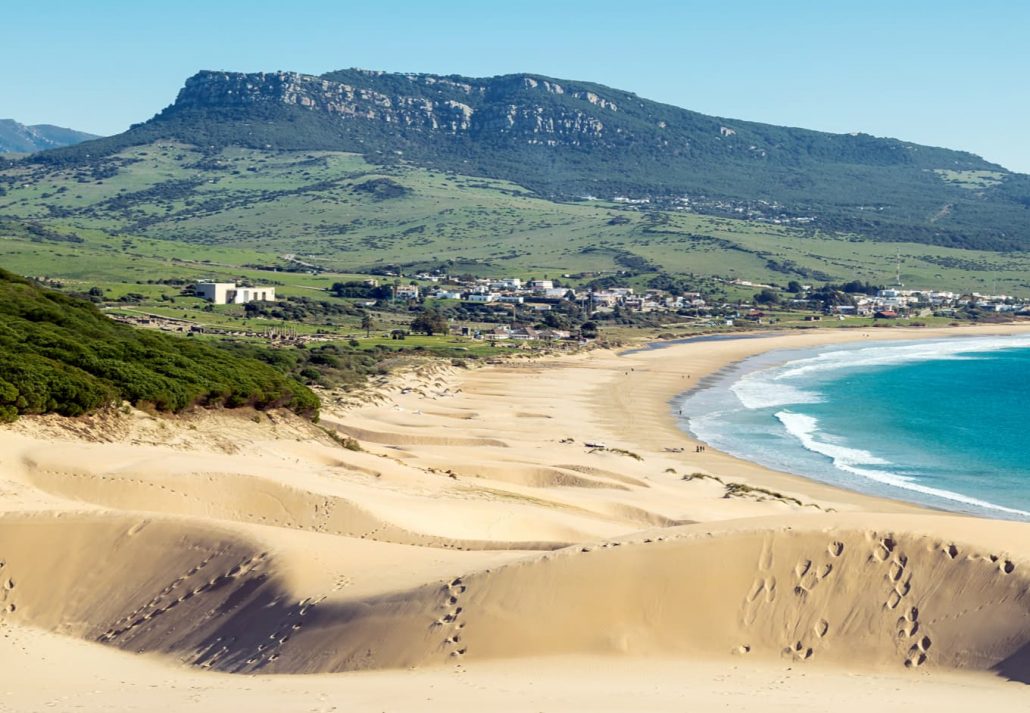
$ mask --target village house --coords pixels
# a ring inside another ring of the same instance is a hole
[[[471,293],[467,295],[466,300],[471,303],[476,303],[483,304],[496,302],[500,296],[495,293],[490,292],[486,293]]]
[[[415,300],[419,299],[420,293],[420,289],[418,285],[398,285],[394,287],[394,295],[395,299],[408,300]]]
[[[220,283],[203,281],[197,283],[194,288],[194,294],[214,304],[245,304],[256,301],[275,301],[275,288],[266,286],[241,287],[233,283]]]

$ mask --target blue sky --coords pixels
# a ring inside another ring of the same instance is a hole
[[[31,123],[52,123],[104,134],[116,133],[170,105],[184,79],[198,70],[267,71],[284,69],[315,73],[348,67],[480,76],[524,72],[595,81],[672,104],[720,116],[840,132],[857,131],[973,151],[1014,170],[1030,172],[1030,3],[1019,0],[862,0],[789,0],[627,1],[473,2],[460,0],[363,2],[300,0],[288,2],[104,0],[51,1],[8,3],[0,12],[0,117]]]

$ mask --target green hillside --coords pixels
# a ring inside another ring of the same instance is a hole
[[[0,420],[12,420],[20,414],[56,413],[74,417],[123,400],[162,411],[180,411],[193,405],[236,407],[245,405],[260,408],[285,407],[306,415],[317,414],[318,400],[311,391],[264,363],[199,340],[134,329],[104,317],[90,302],[39,286],[0,269]]]
[[[0,174],[0,264],[17,273],[57,277],[84,291],[99,283],[119,294],[157,289],[136,283],[157,280],[250,279],[279,285],[280,294],[310,295],[331,285],[334,279],[305,274],[307,266],[345,274],[440,268],[453,274],[541,276],[584,275],[572,283],[629,272],[640,286],[659,274],[714,276],[775,283],[862,280],[879,284],[893,281],[898,256],[906,285],[1030,295],[1030,255],[950,248],[912,242],[884,243],[855,234],[826,232],[804,227],[601,201],[555,202],[514,184],[399,164],[383,167],[354,154],[316,151],[273,151],[230,147],[216,151],[165,142],[131,148],[91,164],[21,164]]]
[[[566,200],[582,197],[647,199],[649,208],[735,217],[880,240],[998,251],[1022,251],[1030,248],[1030,177],[1011,173],[972,154],[859,134],[839,135],[703,115],[596,84],[528,75],[511,75],[485,79],[345,70],[315,77],[290,73],[250,74],[203,72],[189,79],[173,105],[122,135],[45,153],[31,160],[56,165],[99,166],[109,156],[158,141],[184,141],[212,154],[232,145],[267,150],[354,152],[379,165],[402,164],[513,182],[542,197]]]

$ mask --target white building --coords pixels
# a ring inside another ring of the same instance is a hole
[[[517,290],[522,288],[522,280],[518,278],[504,278],[490,282],[489,287],[493,290]]]
[[[418,300],[421,291],[417,285],[399,285],[394,287],[394,295],[396,299],[407,300]]]
[[[240,287],[233,283],[198,282],[195,287],[195,294],[215,304],[244,304],[256,301],[275,301],[275,288],[266,286]]]

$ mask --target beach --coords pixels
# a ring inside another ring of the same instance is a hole
[[[741,708],[761,696],[763,710],[965,709],[984,702],[1001,711],[1025,708],[1030,672],[1030,525],[947,513],[830,486],[732,457],[695,441],[678,426],[672,400],[734,363],[761,352],[871,341],[1030,333],[1030,326],[990,326],[949,329],[818,330],[538,359],[514,359],[470,369],[434,362],[382,380],[364,394],[328,403],[317,426],[284,413],[200,412],[172,418],[127,409],[79,419],[27,418],[0,428],[0,652],[0,709],[207,710],[243,705],[256,710],[664,710]]]

